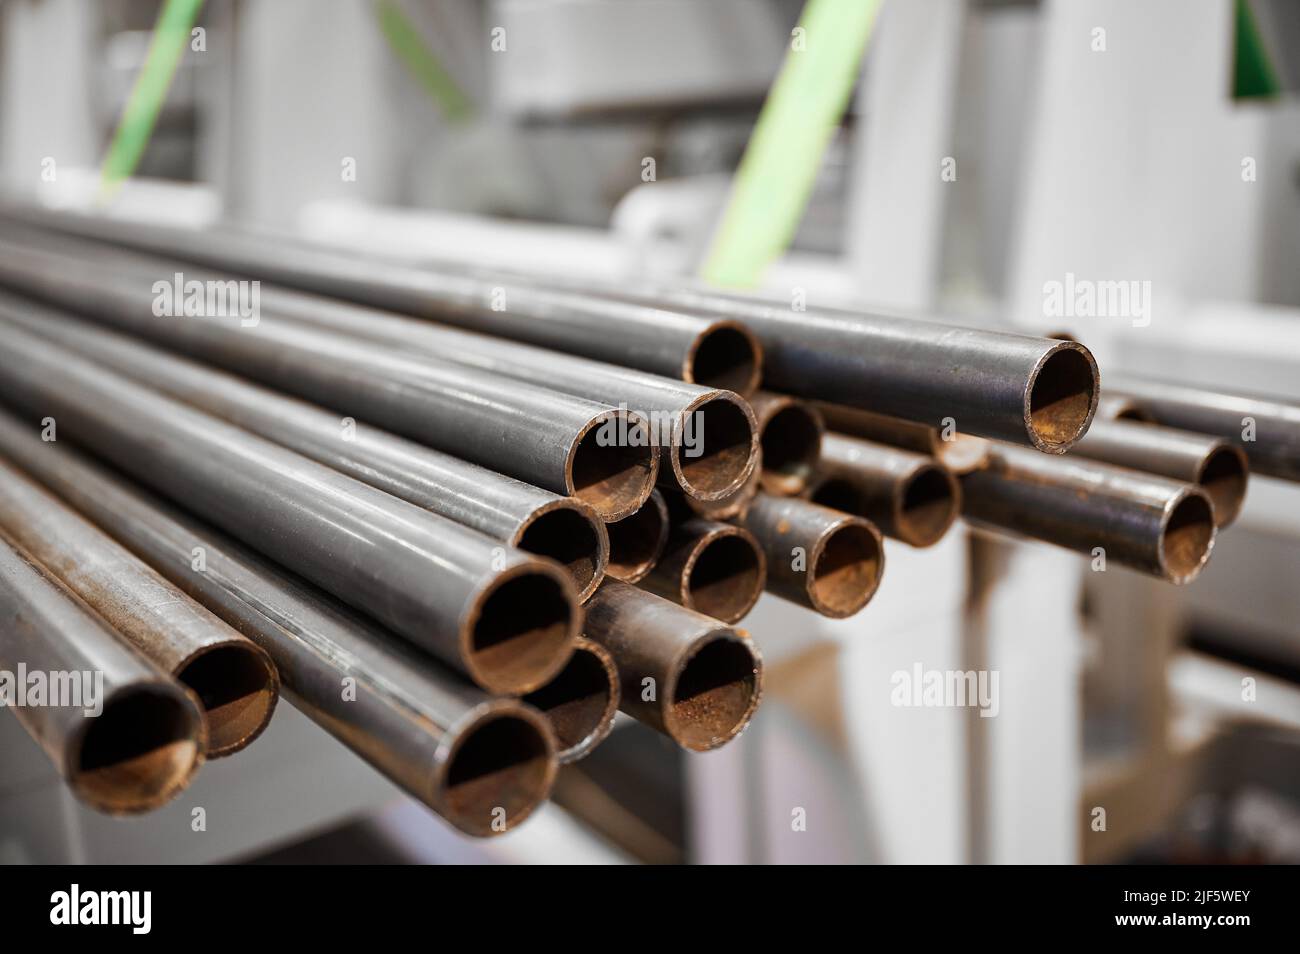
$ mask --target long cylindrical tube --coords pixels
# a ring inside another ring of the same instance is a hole
[[[975,524],[999,531],[1009,531],[1130,567],[1181,585],[1193,579],[1208,560],[1215,538],[1213,504],[1199,487],[1107,464],[1069,457],[1055,458],[1014,447],[1001,447],[992,455],[985,469],[963,476],[963,515]]]
[[[821,464],[808,496],[815,503],[869,519],[885,534],[916,547],[925,547],[938,543],[960,513],[961,490],[956,478],[933,458],[889,446],[829,433],[824,440]]]
[[[470,271],[410,266],[305,244],[288,236],[273,237],[229,229],[199,231],[31,209],[8,209],[4,212],[34,224],[206,265],[214,268],[482,332],[687,381],[746,394],[757,387],[761,363],[759,344],[742,323],[727,319],[709,319],[675,309],[609,301],[507,275],[492,277]]]
[[[939,428],[828,402],[808,401],[822,417],[828,431],[935,457],[953,474],[964,474],[983,466],[991,444],[985,439],[959,433],[950,427]],[[1101,416],[1099,402],[1097,416]]]
[[[584,758],[608,736],[613,727],[621,696],[618,671],[609,652],[600,644],[584,637],[578,640],[573,654],[563,670],[548,684],[524,697],[524,701],[540,711],[549,721],[558,743],[558,760],[560,764],[568,764]]]
[[[795,495],[803,491],[814,474],[821,451],[822,436],[825,429],[820,413],[810,404],[788,396],[769,392],[760,392],[751,396],[750,401],[758,423],[761,452],[761,487],[768,492],[783,495]]]
[[[437,516],[86,361],[8,322],[3,329],[6,347],[0,354],[0,395],[39,417],[54,417],[57,427],[135,476],[445,659],[489,690],[524,693],[548,681],[566,662],[582,618],[570,576],[558,564],[504,547],[452,521]]]
[[[1240,511],[1246,493],[1249,476],[1249,463],[1240,446],[1219,438],[1120,419],[1095,421],[1089,432],[1072,450],[1073,454],[1198,485],[1208,494],[1214,506],[1215,524],[1221,528],[1231,524]]]
[[[606,525],[609,539],[609,561],[607,571],[611,577],[629,583],[634,583],[645,577],[659,560],[666,545],[670,526],[668,509],[663,494],[656,490],[636,513],[620,521]]]
[[[1099,399],[1097,411],[1094,420],[1099,421],[1116,420],[1131,421],[1151,424],[1156,423],[1153,416],[1149,412],[1145,411],[1137,401],[1114,394],[1108,389],[1103,391]]]
[[[585,634],[610,651],[620,675],[622,711],[664,733],[685,748],[704,752],[731,740],[746,726],[760,700],[762,688],[762,661],[756,646],[738,630],[634,587],[608,579],[589,603]]]
[[[474,835],[492,835],[518,824],[546,797],[555,774],[554,742],[546,719],[516,699],[490,697],[387,630],[269,560],[139,488],[61,442],[46,443],[18,420],[0,411],[0,445],[13,460],[193,598],[264,649],[276,663],[286,695],[303,712],[381,772],[461,830]],[[201,571],[194,570],[196,554],[204,560]]]
[[[608,539],[603,521],[590,506],[573,497],[562,497],[355,421],[341,421],[336,414],[150,347],[124,335],[65,319],[43,309],[36,312],[4,311],[6,319],[189,404],[278,443],[366,483],[520,549],[553,559],[568,570],[583,601],[590,596],[603,576],[608,558]]]
[[[1133,403],[1139,410],[1161,425],[1219,437],[1237,443],[1245,452],[1254,473],[1300,482],[1300,404],[1267,397],[1194,388],[1169,383],[1122,377],[1112,383],[1108,376],[1107,391]]]
[[[742,525],[753,534],[766,554],[768,573],[767,589],[774,594],[833,618],[844,618],[862,610],[877,590],[884,568],[884,550],[879,530],[867,520],[796,498],[786,498],[760,493],[742,519]]]
[[[664,452],[660,481],[706,499],[722,497],[741,485],[750,473],[758,447],[753,411],[738,395],[297,292],[262,289],[257,327],[244,329],[236,316],[180,324],[151,317],[158,275],[171,279],[175,264],[68,239],[51,248],[51,236],[34,233],[27,245],[5,244],[0,260],[0,278],[22,291],[118,324],[127,330],[282,387],[290,370],[294,391],[323,404],[339,405],[416,439],[560,493],[611,493],[615,482],[641,490],[644,474],[636,470],[649,450]],[[613,419],[608,426],[587,426],[580,412],[601,408]],[[188,272],[187,281],[225,286],[223,277]],[[492,399],[465,407],[465,392]],[[606,520],[619,519],[634,507],[606,513]],[[274,339],[275,347],[267,354],[259,342]],[[353,381],[359,365],[368,380]],[[593,486],[572,486],[579,475]],[[392,394],[392,381],[402,384],[402,393]],[[585,459],[568,463],[577,452]]]
[[[749,532],[734,525],[695,518],[676,523],[671,528],[663,555],[639,585],[649,592],[725,623],[735,623],[747,614],[762,594],[766,578],[764,553]]]
[[[206,741],[202,716],[193,697],[122,640],[40,566],[0,534],[0,666],[15,680],[6,690],[6,704],[53,761],[75,794],[85,803],[107,813],[137,813],[160,807],[183,789],[202,760]],[[27,705],[28,679],[38,673],[48,687],[53,682],[78,691],[59,703]]]
[[[54,498],[0,456],[0,529],[152,662],[187,686],[200,701],[207,728],[207,758],[231,755],[250,744],[270,722],[278,695],[278,674],[266,653],[188,597],[106,534]]]

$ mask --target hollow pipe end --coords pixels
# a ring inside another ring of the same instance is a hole
[[[805,580],[805,590],[809,605],[821,615],[831,618],[846,618],[862,610],[876,593],[883,574],[885,556],[882,534],[873,522],[860,517],[845,515],[822,532],[809,555]]]
[[[960,514],[961,504],[961,489],[959,481],[946,467],[933,463],[921,463],[899,486],[893,503],[894,525],[899,539],[913,547],[924,548],[934,545],[941,540]]]
[[[1166,505],[1161,521],[1161,530],[1157,548],[1160,574],[1166,580],[1177,585],[1187,584],[1197,577],[1208,561],[1216,538],[1215,512],[1210,496],[1199,487],[1187,486]]]
[[[740,631],[727,627],[720,627],[705,632],[690,643],[678,657],[670,672],[662,709],[663,730],[681,746],[691,751],[706,751],[717,748],[734,738],[747,726],[761,700],[763,684],[763,663],[757,647]]]
[[[525,697],[524,701],[542,713],[548,720],[558,745],[557,758],[560,765],[569,764],[585,757],[610,734],[621,699],[619,674],[611,654],[601,644],[581,636],[568,663],[552,682]]]
[[[680,580],[681,603],[687,608],[728,624],[737,622],[751,610],[762,594],[766,580],[766,558],[762,548],[752,533],[741,527],[720,523],[698,538],[682,565]]]
[[[760,386],[762,367],[762,346],[757,336],[742,322],[730,319],[721,319],[709,323],[693,340],[684,358],[681,375],[683,380],[705,387],[731,391],[743,396],[751,395]]]
[[[269,725],[279,699],[280,681],[278,671],[270,657],[260,646],[242,637],[204,647],[187,658],[176,670],[176,678],[198,698],[206,727],[207,739],[206,757],[211,760],[236,753],[251,744]]]
[[[1079,342],[1059,341],[1039,357],[1030,373],[1024,396],[1023,417],[1025,433],[1031,446],[1046,453],[1060,454],[1065,452],[1086,433],[1096,411],[1100,393],[1099,369],[1091,352]]]
[[[579,601],[585,603],[598,587],[608,569],[611,547],[606,525],[594,507],[574,497],[558,497],[535,508],[521,523],[510,542],[519,549],[554,561],[568,572],[577,592]]]
[[[668,539],[670,524],[668,507],[664,495],[656,489],[638,511],[622,520],[606,526],[609,539],[610,559],[607,572],[610,577],[626,583],[635,583],[649,574],[662,555]]]
[[[753,410],[743,398],[726,391],[710,391],[692,401],[674,422],[668,457],[673,481],[686,495],[702,501],[717,501],[739,492],[753,475],[759,459],[759,427]]]
[[[592,417],[583,427],[571,444],[565,464],[564,482],[567,494],[589,504],[607,522],[620,520],[639,509],[655,486],[660,466],[660,449],[653,441],[649,423],[639,414],[620,408],[611,408]]]

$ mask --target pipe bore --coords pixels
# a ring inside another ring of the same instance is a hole
[[[804,405],[796,402],[784,406],[770,417],[762,428],[761,439],[761,460],[763,485],[769,492],[796,494],[804,489],[812,475],[820,457],[822,428],[817,414]]]
[[[748,533],[739,528],[729,528],[724,532],[704,539],[684,568],[684,606],[727,623],[737,622],[754,606],[762,592],[765,580],[765,558],[757,544]]]
[[[554,744],[543,719],[513,704],[489,711],[461,734],[435,784],[432,800],[439,806],[441,815],[463,832],[479,837],[498,834],[522,822],[548,795],[555,776]]]
[[[572,589],[562,571],[539,564],[496,578],[479,597],[469,630],[466,665],[473,678],[488,691],[513,694],[532,691],[551,679],[565,663],[578,633],[580,615]]]
[[[612,411],[592,421],[571,450],[568,471],[569,493],[593,507],[606,522],[621,519],[640,507],[654,486],[657,473],[657,453],[640,418],[620,411]],[[617,422],[617,427],[604,427],[610,421]],[[615,439],[609,438],[611,429]]]
[[[705,751],[724,744],[743,729],[757,706],[761,692],[761,661],[749,643],[729,631],[721,631],[700,642],[675,675],[665,718],[666,731],[681,745],[694,751]]]
[[[555,501],[533,515],[517,534],[513,543],[518,549],[554,560],[566,570],[572,579],[580,601],[585,601],[595,590],[606,571],[611,548],[603,523],[593,511],[571,500]]]
[[[1233,522],[1239,514],[1247,488],[1249,469],[1245,453],[1235,446],[1225,444],[1218,447],[1208,455],[1197,477],[1197,483],[1208,495],[1212,501],[1216,526],[1223,527]]]
[[[897,524],[900,538],[913,546],[925,548],[941,540],[960,512],[960,488],[955,477],[945,469],[926,464],[919,468],[905,481],[898,507]]]
[[[1160,564],[1170,582],[1178,584],[1186,583],[1195,578],[1208,559],[1215,537],[1214,513],[1209,499],[1200,491],[1188,491],[1167,511],[1159,544]]]
[[[278,674],[270,658],[253,644],[233,642],[215,646],[188,659],[175,676],[199,698],[207,727],[208,738],[207,757],[220,757],[238,751],[253,741],[269,723],[277,702],[279,681]]]
[[[683,490],[689,495],[706,500],[719,499],[741,488],[756,464],[757,451],[756,424],[752,412],[737,399],[723,396],[714,396],[703,400],[684,412],[682,426],[674,438],[670,456],[674,474]]]
[[[581,637],[568,663],[552,681],[538,690],[524,697],[524,701],[540,711],[549,721],[559,747],[557,754],[560,764],[566,764],[584,757],[609,734],[620,699],[619,676],[611,656],[601,645]]]
[[[90,719],[71,759],[69,783],[83,800],[109,813],[137,813],[160,807],[187,784],[203,757],[203,726],[199,711],[182,693],[162,687],[129,688],[106,700],[100,716]]]
[[[687,356],[683,374],[684,380],[706,387],[729,390],[745,396],[758,388],[761,372],[761,347],[756,337],[744,326],[735,322],[720,322],[711,325],[697,337]]]
[[[1098,396],[1098,375],[1096,365],[1089,352],[1077,343],[1062,342],[1041,360],[1032,374],[1026,399],[1026,420],[1030,437],[1038,449],[1060,454],[1085,433],[1094,413]]]
[[[608,575],[623,582],[634,583],[649,573],[663,552],[669,533],[668,509],[662,495],[656,491],[637,512],[619,521],[606,525],[609,541],[609,554]]]
[[[871,527],[860,521],[846,521],[832,530],[823,539],[808,576],[809,597],[818,612],[829,617],[842,618],[855,614],[870,601],[879,584],[883,562],[880,539]]]

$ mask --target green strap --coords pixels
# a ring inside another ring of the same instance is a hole
[[[438,106],[446,119],[453,122],[465,121],[473,114],[473,108],[470,100],[428,47],[423,42],[418,31],[394,0],[376,0],[375,7],[381,29],[390,46],[413,76],[425,89]]]
[[[1247,0],[1237,0],[1235,11],[1235,45],[1233,91],[1234,98],[1270,98],[1279,94],[1281,87],[1264,44],[1253,12]]]
[[[700,275],[713,284],[743,287],[755,285],[766,266],[784,252],[796,232],[827,146],[839,124],[858,76],[860,62],[875,21],[881,0],[808,0],[788,54],[762,109],[736,175],[727,208]]]

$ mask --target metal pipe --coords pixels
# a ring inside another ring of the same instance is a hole
[[[884,549],[879,530],[869,521],[796,498],[785,498],[759,493],[741,523],[754,535],[765,553],[768,570],[768,592],[815,610],[826,617],[843,618],[862,610],[876,592],[884,569]]]
[[[762,690],[762,660],[757,648],[742,632],[630,585],[608,579],[589,603],[585,634],[610,651],[620,676],[622,711],[667,735],[684,748],[700,752],[716,748],[735,737],[747,725],[759,703]]]
[[[573,654],[563,670],[548,684],[524,697],[524,701],[546,716],[559,745],[557,756],[560,764],[569,764],[584,758],[610,734],[620,702],[619,675],[611,655],[602,645],[584,637],[578,640]]]
[[[610,547],[604,524],[593,508],[574,497],[562,497],[361,423],[341,421],[336,414],[151,347],[123,335],[43,311],[29,314],[7,309],[5,317],[31,331],[176,398],[291,449],[343,473],[519,549],[551,558],[567,569],[583,601],[593,593],[605,571]]]
[[[954,474],[963,474],[982,467],[990,448],[988,440],[959,433],[950,427],[938,428],[828,402],[808,402],[821,414],[829,431],[934,457]]]
[[[1194,579],[1209,558],[1216,534],[1212,502],[1201,488],[1128,469],[1071,457],[1055,458],[1013,447],[999,447],[984,470],[963,476],[963,515],[978,526],[1002,532],[1009,531],[1139,570],[1180,585]]]
[[[792,496],[802,492],[813,475],[821,452],[822,436],[825,428],[819,412],[808,403],[785,395],[765,391],[751,395],[750,402],[757,420],[761,451],[761,487],[769,493]]]
[[[762,594],[766,578],[765,558],[759,544],[748,531],[734,525],[695,518],[671,526],[663,555],[639,585],[649,592],[724,623],[736,623],[749,612]]]
[[[916,547],[928,547],[941,540],[960,513],[961,490],[957,478],[931,457],[837,434],[829,434],[825,437],[819,474],[806,496],[813,502],[871,520],[884,534]]]
[[[690,514],[709,520],[726,521],[741,517],[751,504],[760,489],[763,472],[762,465],[762,452],[760,448],[759,457],[759,464],[744,485],[738,490],[727,496],[715,501],[703,501],[680,493],[668,494],[670,516],[680,512],[679,520],[689,519]]]
[[[441,518],[86,361],[10,323],[2,323],[6,348],[0,352],[0,394],[39,419],[52,416],[59,429],[146,483],[438,655],[489,690],[524,693],[546,683],[564,664],[580,628],[581,612],[569,575],[555,563],[504,547],[452,521]]]
[[[606,525],[609,541],[609,560],[607,570],[609,576],[627,583],[634,583],[645,577],[660,558],[666,545],[669,531],[669,514],[663,493],[656,489],[636,513],[617,522]]]
[[[545,287],[528,278],[503,273],[490,275],[464,268],[408,265],[307,244],[295,236],[272,236],[228,228],[200,231],[39,209],[7,207],[4,216],[46,228],[105,241],[214,268],[494,335],[745,395],[757,388],[762,360],[757,340],[742,323],[728,319],[709,319],[675,309],[607,300],[572,290]]]
[[[1142,408],[1138,401],[1113,394],[1108,387],[1100,396],[1097,410],[1094,421],[1121,420],[1152,424],[1156,423],[1154,417]]]
[[[1107,391],[1131,402],[1160,425],[1222,438],[1239,445],[1246,454],[1253,472],[1293,481],[1300,481],[1300,404],[1263,396],[1200,389],[1162,382],[1121,377],[1113,384],[1108,376]]]
[[[165,804],[186,786],[202,760],[206,741],[202,716],[195,698],[124,642],[39,565],[0,534],[0,666],[12,681],[5,691],[7,706],[51,759],[79,799],[100,811],[116,814],[145,812]],[[69,686],[91,683],[93,699],[70,699],[75,705],[26,704],[29,677],[38,673]]]
[[[1095,421],[1089,432],[1070,452],[1080,456],[1199,485],[1213,502],[1216,527],[1222,528],[1232,523],[1240,512],[1249,479],[1249,465],[1246,455],[1239,446],[1218,438],[1159,426],[1119,419]]]
[[[630,412],[432,357],[418,356],[263,313],[251,326],[235,313],[174,318],[155,315],[156,284],[165,285],[158,262],[119,254],[86,257],[42,251],[37,247],[0,246],[0,279],[15,288],[226,369],[404,435],[458,457],[560,494],[578,496],[609,520],[636,510],[655,483],[658,449],[649,445],[645,422]],[[29,311],[10,295],[5,311]]]
[[[537,711],[515,699],[490,697],[396,635],[268,559],[148,493],[62,442],[45,443],[21,421],[0,411],[0,445],[13,460],[193,598],[264,649],[275,662],[290,702],[375,768],[465,833],[486,837],[514,827],[545,799],[555,776],[555,743],[547,722]],[[192,569],[197,554],[204,560],[202,573]]]
[[[106,534],[52,497],[20,471],[0,459],[0,529],[152,662],[191,690],[200,702],[206,726],[208,759],[234,754],[252,742],[271,720],[279,690],[278,676],[267,654],[185,595]]]

